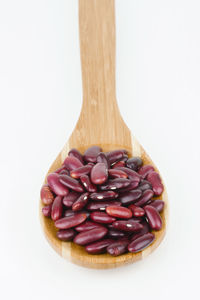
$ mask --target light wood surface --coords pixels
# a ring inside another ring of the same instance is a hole
[[[124,148],[128,150],[130,156],[140,156],[143,160],[145,164],[152,164],[158,172],[155,165],[142,147],[131,133],[121,117],[116,100],[115,89],[115,17],[114,0],[79,0],[79,20],[80,46],[82,69],[83,95],[83,103],[81,113],[77,124],[68,141],[48,171],[47,175],[51,172],[60,167],[70,149],[74,147],[78,149],[82,152],[92,145],[98,145],[102,147],[104,152],[120,148]],[[159,199],[165,200],[165,208],[161,215],[163,222],[163,229],[155,233],[156,239],[148,248],[136,254],[130,253],[125,254],[118,257],[113,257],[108,254],[91,255],[86,252],[83,247],[77,245],[71,242],[62,242],[56,236],[56,230],[52,220],[44,217],[41,212],[42,204],[40,200],[40,216],[41,224],[47,239],[52,247],[63,257],[75,263],[86,267],[95,268],[110,268],[119,266],[137,261],[145,257],[155,249],[160,243],[165,235],[168,210],[167,194],[165,189],[163,194]]]

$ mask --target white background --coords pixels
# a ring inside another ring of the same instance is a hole
[[[170,205],[170,220],[166,238],[157,250],[143,261],[124,267],[108,270],[96,270],[86,269],[72,264],[60,258],[47,243],[41,230],[38,215],[39,190],[47,170],[67,140],[75,125],[81,108],[82,95],[78,29],[78,1],[66,0],[28,0],[0,0],[0,122],[1,137],[0,174],[1,189],[0,210],[0,291],[1,299],[82,299],[150,299],[199,299],[200,237],[199,233],[200,223],[199,213],[200,209],[199,189],[200,151],[199,133],[200,125],[200,20],[199,15],[200,5],[198,0],[138,1],[116,1],[117,66],[117,96],[120,109],[125,121],[160,169],[168,190]]]

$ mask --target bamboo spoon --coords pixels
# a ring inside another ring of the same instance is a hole
[[[130,156],[140,156],[143,160],[145,164],[151,164],[158,170],[143,148],[133,136],[121,117],[116,100],[115,85],[115,19],[114,0],[79,0],[79,20],[80,46],[82,69],[83,95],[83,103],[80,116],[76,126],[69,139],[50,168],[47,175],[61,165],[68,153],[69,149],[76,148],[83,153],[87,148],[93,145],[98,145],[103,148],[103,151],[108,151],[120,148],[126,148],[129,152]],[[71,242],[62,242],[56,236],[56,230],[52,220],[44,217],[41,212],[42,204],[40,200],[40,220],[46,237],[51,245],[62,257],[66,258],[75,263],[86,267],[97,268],[108,268],[120,266],[129,263],[137,261],[145,257],[155,249],[160,243],[165,235],[167,214],[168,209],[166,189],[160,198],[165,201],[165,208],[161,215],[163,222],[163,226],[161,230],[155,233],[155,241],[148,247],[144,250],[136,254],[130,253],[125,254],[118,257],[113,257],[108,254],[95,255],[91,255],[86,252],[83,247],[77,245]]]

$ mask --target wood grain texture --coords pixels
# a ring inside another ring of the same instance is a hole
[[[74,147],[78,149],[83,153],[87,148],[93,145],[98,145],[103,148],[103,151],[108,151],[120,148],[124,148],[128,150],[129,156],[140,156],[143,160],[145,164],[152,164],[158,172],[155,165],[142,147],[131,133],[121,117],[117,104],[115,93],[115,27],[114,4],[114,0],[79,0],[79,21],[80,43],[82,70],[83,92],[83,101],[82,110],[76,126],[68,141],[48,171],[47,175],[51,172],[60,167],[70,149]],[[155,233],[156,239],[148,248],[136,254],[130,253],[125,254],[118,257],[113,257],[108,254],[95,255],[91,255],[86,252],[83,247],[77,245],[71,242],[62,242],[56,236],[56,230],[52,220],[45,218],[41,212],[42,204],[40,199],[40,218],[42,227],[46,237],[50,244],[62,257],[82,266],[93,268],[110,268],[119,266],[137,261],[145,257],[155,249],[160,243],[165,235],[168,212],[168,205],[166,189],[160,198],[165,202],[165,207],[161,215],[163,222],[163,226],[161,230]]]

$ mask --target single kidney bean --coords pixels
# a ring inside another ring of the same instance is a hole
[[[42,212],[45,217],[50,217],[51,215],[52,204],[48,204],[50,205],[45,206],[42,208]]]
[[[103,239],[103,240],[95,242],[86,246],[85,249],[88,253],[93,254],[98,254],[103,253],[105,252],[107,247],[115,241],[111,239]]]
[[[85,222],[75,227],[76,231],[81,232],[90,230],[94,228],[100,227],[103,226],[98,223],[93,222],[89,221],[85,221]]]
[[[57,196],[54,201],[52,205],[51,214],[52,221],[53,220],[55,221],[61,218],[63,210],[62,202],[62,198],[61,196]]]
[[[128,175],[128,177],[131,181],[138,182],[139,185],[140,179],[140,175],[135,171],[131,169],[124,167],[120,167],[116,169],[121,170],[124,172]]]
[[[148,205],[147,204],[144,208],[148,222],[151,228],[155,230],[160,230],[162,227],[162,220],[157,210],[152,206]]]
[[[59,179],[60,183],[61,183],[65,186],[77,192],[84,192],[84,190],[81,184],[75,179],[70,177],[71,176],[63,175],[59,175]]]
[[[102,150],[100,147],[96,146],[91,146],[93,147],[88,148],[85,152],[83,157],[86,162],[89,162],[96,163],[97,159],[97,157]]]
[[[73,211],[79,211],[86,205],[88,201],[89,193],[87,192],[82,194],[81,194],[79,198],[73,203],[72,208]]]
[[[90,176],[91,178],[92,183],[95,184],[99,185],[104,183],[107,180],[108,176],[108,169],[107,169],[105,164],[103,163],[98,163],[92,168]]]
[[[117,150],[111,151],[106,154],[107,158],[111,165],[121,160],[126,160],[128,158],[127,153],[127,151],[123,149],[119,149],[121,150]]]
[[[97,201],[112,199],[114,199],[118,197],[118,193],[117,193],[113,191],[104,191],[102,192],[94,193],[90,194],[90,199]]]
[[[132,203],[129,207],[129,208],[132,212],[134,217],[140,217],[144,216],[145,212],[143,208],[136,206],[133,204]]]
[[[95,211],[91,213],[90,216],[91,220],[93,220],[95,222],[105,224],[113,223],[116,219],[108,215],[107,213],[98,211]]]
[[[79,198],[80,195],[81,194],[73,191],[71,192],[69,192],[69,194],[63,198],[63,204],[67,207],[69,208],[72,207],[73,203]]]
[[[128,178],[128,175],[124,172],[122,170],[114,169],[109,169],[108,172],[110,177],[115,178]]]
[[[54,171],[54,173],[58,173],[58,175],[61,171],[66,170],[66,166],[64,165],[62,165],[62,166]]]
[[[157,211],[160,212],[163,210],[165,202],[164,204],[164,201],[157,199],[158,200],[154,200],[148,205],[154,206],[152,207],[156,208]]]
[[[107,206],[106,209],[106,213],[111,216],[114,217],[125,219],[130,219],[132,216],[132,211],[129,209],[125,207],[117,206]]]
[[[127,247],[129,242],[128,239],[125,238],[114,242],[107,247],[107,251],[110,255],[114,256],[118,256],[126,252],[127,252]]]
[[[74,157],[78,159],[79,159],[82,164],[84,163],[83,158],[81,154],[77,149],[73,148],[68,152],[68,156],[70,157]]]
[[[146,204],[153,196],[153,194],[154,194],[152,190],[145,190],[142,195],[138,201],[134,203],[136,206],[142,206]]]
[[[116,239],[121,238],[122,238],[126,236],[128,234],[126,233],[125,232],[113,229],[110,229],[108,232],[108,236],[112,238],[118,238]]]
[[[119,168],[120,167],[124,167],[125,165],[125,161],[119,161],[117,162],[112,165],[112,169]]]
[[[148,189],[152,189],[152,185],[150,184],[151,183],[146,180],[141,180],[140,184],[139,184],[138,188],[143,192]]]
[[[100,211],[105,211],[106,207],[109,206],[113,205],[117,206],[121,206],[121,202],[117,201],[108,200],[110,201],[105,201],[91,202],[87,204],[86,208],[91,211],[102,210]]]
[[[132,241],[128,246],[128,248],[129,252],[133,252],[134,253],[138,252],[142,250],[148,246],[154,241],[155,237],[156,236],[152,233],[147,233],[143,235]]]
[[[150,172],[151,173],[153,170],[154,172],[154,167],[150,165],[145,165],[141,167],[138,172],[141,176],[144,180]]]
[[[96,186],[92,184],[88,175],[82,175],[80,178],[82,184],[85,188],[87,191],[92,193],[97,191],[97,190]]]
[[[115,179],[109,180],[103,185],[99,186],[100,190],[114,190],[123,188],[128,186],[131,182],[129,179],[121,178],[117,178]]]
[[[157,196],[161,195],[164,189],[164,187],[161,181],[160,175],[156,172],[152,172],[147,175],[147,179],[152,185],[154,194]]]
[[[143,228],[139,231],[136,233],[134,233],[130,240],[131,242],[141,236],[149,232],[150,230],[148,223],[146,221],[142,221],[141,223],[143,226]]]
[[[66,229],[70,228],[75,227],[80,224],[84,222],[86,220],[87,216],[85,213],[79,213],[77,214],[76,214],[66,217],[60,219],[55,222],[55,227],[59,229]]]
[[[80,214],[80,212],[78,211],[74,211],[70,209],[66,210],[64,213],[64,217],[74,216],[78,214]],[[82,210],[81,213],[85,214],[87,218],[91,215],[90,214],[88,211]]]
[[[139,184],[139,182],[137,181],[131,181],[130,185],[126,186],[128,187],[122,188],[120,189],[120,193],[123,192],[131,191],[132,190],[137,188]]]
[[[56,232],[58,233],[56,234],[59,239],[63,241],[70,241],[74,238],[76,234],[75,230],[71,229],[62,229]]]
[[[89,164],[86,165],[77,169],[75,169],[70,172],[70,176],[76,179],[77,179],[84,175],[88,175],[90,173],[93,166]]]
[[[115,229],[124,231],[129,232],[133,232],[141,230],[143,227],[143,225],[138,222],[134,221],[136,220],[128,219],[130,220],[121,220],[113,222],[113,224],[112,224],[114,228]]]
[[[131,157],[133,158],[129,158],[126,162],[126,166],[131,169],[135,171],[136,171],[142,166],[143,162],[141,158],[139,157]]]
[[[51,189],[56,195],[61,196],[65,196],[69,193],[69,189],[65,186],[59,181],[59,175],[56,173],[53,173],[49,174],[47,178],[47,182]]]
[[[69,175],[69,171],[67,170],[62,170],[62,172],[61,170],[59,174],[62,175]]]
[[[83,165],[81,161],[77,158],[72,156],[68,157],[64,160],[64,165],[66,166],[67,170],[71,171],[78,168],[83,167]]]
[[[42,202],[46,205],[47,205],[51,204],[54,200],[54,196],[49,187],[46,183],[45,185],[42,186],[40,194]]]
[[[107,169],[111,168],[110,167],[110,164],[105,153],[104,152],[100,152],[97,157],[97,163],[104,163],[105,164]]]
[[[82,232],[76,235],[75,239],[74,237],[74,242],[77,244],[81,245],[85,245],[101,239],[106,235],[108,230],[104,227],[102,226],[100,227],[94,228],[90,230]]]
[[[122,204],[126,205],[137,201],[141,196],[142,194],[141,190],[137,189],[130,191],[122,193],[121,192],[118,198],[118,200],[120,200]]]

